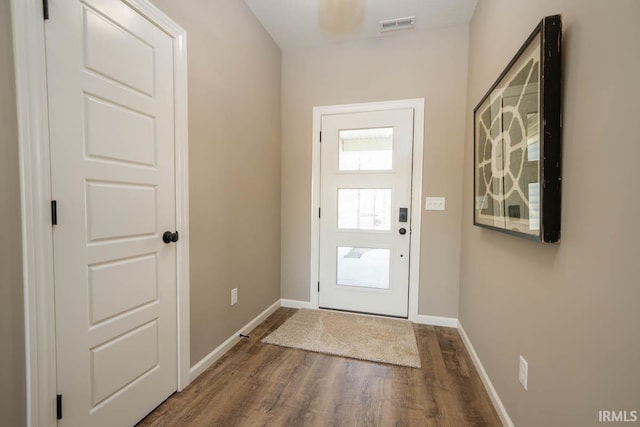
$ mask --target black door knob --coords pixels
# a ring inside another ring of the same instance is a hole
[[[179,235],[177,231],[172,233],[171,231],[165,231],[162,237],[164,243],[168,244],[172,242],[177,242],[179,238]]]
[[[399,234],[404,235],[405,235],[407,231],[406,230],[405,228],[400,228],[399,230]]]

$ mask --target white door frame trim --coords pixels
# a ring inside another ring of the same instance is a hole
[[[55,426],[56,375],[53,249],[50,203],[51,199],[50,156],[44,25],[42,0],[11,0],[19,138],[22,227],[22,239],[26,372],[27,426]],[[190,381],[189,284],[188,173],[187,68],[186,45],[186,32],[147,0],[122,0],[144,16],[173,39],[174,65],[174,96],[176,191],[176,226],[180,233],[180,242],[177,246],[177,317],[178,391],[184,389]]]
[[[424,98],[401,100],[313,107],[312,162],[311,222],[310,296],[310,306],[316,310],[319,306],[318,284],[319,278],[319,239],[320,227],[318,213],[320,206],[320,142],[321,118],[324,115],[404,109],[410,108],[414,110],[414,126],[412,182],[411,231],[409,286],[409,300],[408,319],[413,322],[418,322],[419,281],[421,221],[422,183],[424,132]]]

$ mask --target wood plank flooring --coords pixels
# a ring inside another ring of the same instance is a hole
[[[451,328],[414,325],[422,367],[418,369],[355,360],[264,344],[259,341],[295,313],[294,309],[280,308],[239,343],[181,393],[176,393],[139,423],[138,427],[183,426],[392,426],[502,426],[457,331]]]

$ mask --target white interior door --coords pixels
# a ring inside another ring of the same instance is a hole
[[[62,396],[62,426],[132,426],[177,389],[176,301],[176,243],[164,244],[162,237],[164,230],[175,231],[175,204],[173,51],[171,38],[124,2],[113,0],[57,0],[50,2],[50,19],[45,23],[49,98],[52,180],[52,194],[57,203],[57,223],[54,227],[55,289],[58,391]]]
[[[319,307],[403,317],[408,317],[408,294],[409,290],[411,186],[413,130],[413,109],[394,110],[328,115],[322,116],[321,168],[320,269]]]

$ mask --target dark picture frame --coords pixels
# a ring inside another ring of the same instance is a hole
[[[561,228],[561,172],[562,168],[561,63],[562,22],[559,14],[542,19],[517,53],[474,109],[474,225],[545,243],[559,243]]]

